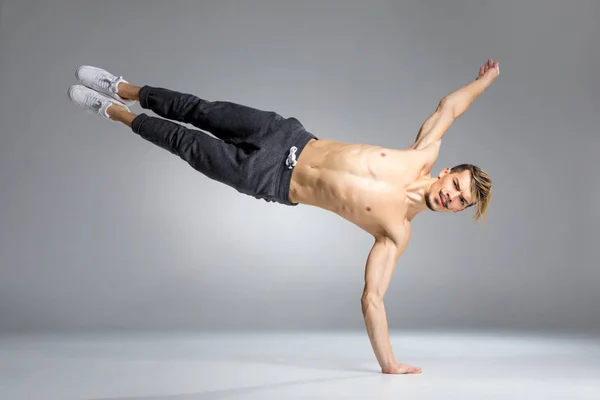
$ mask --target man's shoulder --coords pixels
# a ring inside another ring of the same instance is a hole
[[[441,147],[441,140],[435,140],[425,145],[419,146],[415,144],[406,149],[411,152],[411,154],[417,165],[420,171],[420,177],[429,174],[433,166],[437,160]]]
[[[411,223],[406,218],[403,222],[392,227],[388,227],[385,232],[379,239],[380,240],[388,241],[396,246],[398,256],[405,250],[409,242],[411,234]]]

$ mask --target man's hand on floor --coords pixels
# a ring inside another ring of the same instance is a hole
[[[422,369],[418,367],[414,367],[407,364],[395,363],[395,364],[385,368],[382,368],[382,373],[387,374],[422,374]]]

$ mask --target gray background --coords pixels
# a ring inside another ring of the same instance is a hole
[[[124,127],[78,110],[66,97],[79,64],[100,66],[137,84],[150,84],[193,93],[208,99],[234,101],[296,117],[320,138],[401,148],[411,144],[421,124],[444,95],[474,79],[481,64],[491,57],[500,61],[501,77],[447,133],[435,171],[466,161],[482,166],[494,179],[494,197],[487,225],[472,225],[470,213],[447,215],[423,214],[414,220],[411,244],[399,262],[385,301],[391,329],[512,329],[587,332],[600,330],[598,248],[598,116],[599,4],[594,1],[422,1],[153,1],[103,2],[7,0],[0,2],[0,266],[0,332],[150,329],[364,329],[360,305],[365,263],[372,237],[337,216],[309,206],[287,207],[255,200],[200,175],[175,156],[135,136]]]

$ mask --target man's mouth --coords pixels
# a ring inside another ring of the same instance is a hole
[[[445,209],[446,207],[446,205],[443,197],[440,191],[439,196],[440,203]]]

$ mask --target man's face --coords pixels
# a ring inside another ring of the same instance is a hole
[[[450,169],[448,167],[439,173],[439,179],[434,182],[426,196],[426,201],[427,205],[431,210],[439,212],[456,212],[463,211],[472,202],[471,185],[471,178],[470,171],[466,170],[460,172],[450,173]]]

